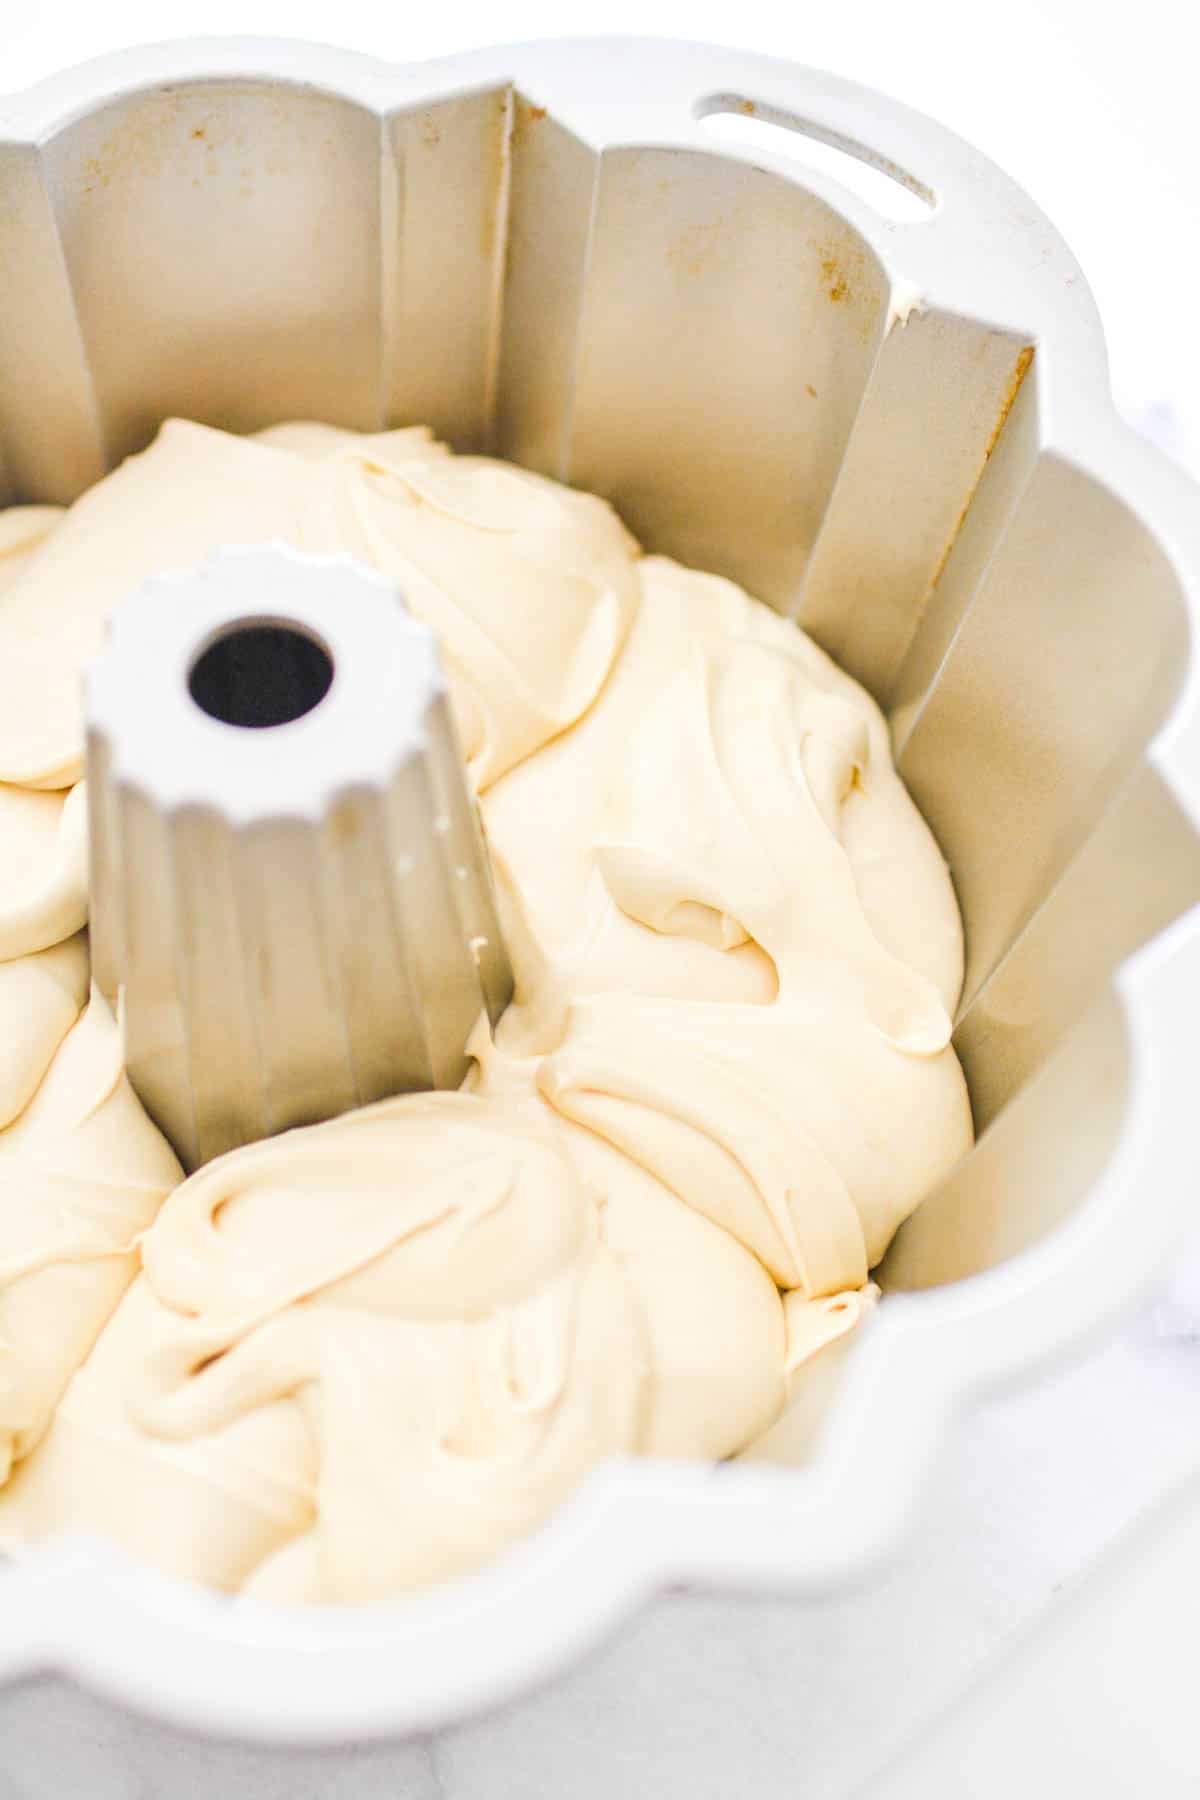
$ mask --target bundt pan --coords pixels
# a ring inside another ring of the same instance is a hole
[[[1111,1321],[1161,1269],[1196,1184],[1195,1070],[1200,1064],[1200,701],[1191,648],[1200,614],[1200,493],[1113,413],[1100,325],[1079,268],[1031,201],[970,146],[891,100],[806,68],[689,44],[607,41],[524,45],[404,70],[297,44],[215,41],[138,50],[62,75],[0,105],[0,462],[8,500],[69,501],[177,414],[242,432],[294,417],[368,428],[424,420],[458,450],[488,450],[609,497],[648,548],[730,575],[801,623],[876,695],[890,716],[900,769],[946,850],[965,917],[969,964],[956,1042],[971,1085],[979,1142],[900,1234],[879,1275],[885,1300],[848,1346],[825,1352],[803,1401],[746,1457],[720,1467],[642,1462],[603,1466],[546,1528],[468,1580],[371,1610],[294,1614],[234,1603],[167,1579],[93,1541],[65,1541],[0,1570],[0,1680],[54,1668],[156,1716],[217,1734],[309,1744],[429,1728],[499,1702],[559,1670],[668,1584],[815,1595],[857,1579],[897,1544],[956,1405],[1031,1372]],[[885,173],[925,205],[919,222],[893,223],[804,163],[814,139]],[[766,120],[774,148],[724,146],[709,122],[722,113]]]

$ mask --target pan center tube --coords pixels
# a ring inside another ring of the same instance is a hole
[[[433,633],[410,616],[391,582],[348,557],[316,557],[274,545],[219,550],[195,571],[152,577],[117,609],[85,683],[94,979],[122,1022],[127,1070],[136,1091],[189,1170],[241,1145],[402,1092],[459,1086],[468,1067],[467,1042],[482,1014],[495,1024],[513,992],[479,815],[459,748]]]

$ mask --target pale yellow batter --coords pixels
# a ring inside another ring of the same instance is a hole
[[[538,1522],[608,1452],[727,1457],[772,1425],[800,1368],[870,1304],[868,1276],[899,1224],[971,1143],[970,1106],[948,1035],[963,963],[959,919],[943,859],[892,767],[885,724],[870,699],[800,632],[727,582],[642,556],[604,503],[500,464],[448,455],[419,429],[362,437],[320,426],[284,426],[247,441],[179,421],[65,514],[29,507],[0,515],[0,1542],[14,1546],[62,1528],[98,1528],[168,1568],[224,1588],[291,1600],[361,1601],[465,1571]],[[347,550],[384,570],[438,634],[499,883],[518,991],[493,1040],[481,1029],[466,1092],[401,1098],[234,1153],[186,1180],[121,1073],[118,1028],[88,988],[79,678],[111,607],[149,572],[192,565],[217,544],[274,539],[313,551]]]

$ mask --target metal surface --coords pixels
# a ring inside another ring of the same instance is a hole
[[[841,1361],[816,1442],[804,1427],[803,1467],[618,1464],[598,1471],[547,1528],[469,1581],[364,1615],[283,1616],[182,1589],[95,1546],[59,1546],[0,1576],[0,1674],[54,1663],[142,1707],[206,1729],[298,1742],[392,1733],[460,1717],[549,1675],[667,1582],[814,1593],[859,1576],[893,1546],[928,1477],[948,1414],[964,1396],[1025,1375],[1103,1327],[1153,1278],[1196,1185],[1193,1076],[1200,1050],[1200,692],[1190,649],[1200,611],[1200,503],[1191,483],[1114,415],[1099,323],[1078,267],[1031,200],[966,144],[898,104],[821,73],[697,45],[603,42],[518,46],[406,71],[296,45],[214,43],[134,52],[59,78],[0,106],[0,429],[11,496],[69,498],[174,411],[241,430],[308,413],[367,428],[422,417],[459,448],[487,448],[610,496],[648,546],[729,573],[806,625],[870,686],[889,713],[902,771],[945,848],[965,913],[970,968],[957,1036],[983,1130],[974,1154],[903,1230],[882,1272],[886,1301]],[[923,222],[896,224],[802,162],[806,132],[879,166],[937,203]],[[705,117],[751,110],[781,126],[778,152],[715,151]]]
[[[219,552],[194,572],[153,578],[118,608],[86,684],[93,978],[122,1018],[127,1072],[188,1170],[239,1145],[403,1091],[460,1085],[467,1068],[466,1040],[483,1012],[496,1020],[512,993],[485,852],[432,633],[407,615],[392,584],[351,559],[307,556],[281,545]],[[197,677],[214,669],[204,693]]]

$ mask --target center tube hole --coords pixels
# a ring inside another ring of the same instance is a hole
[[[303,627],[283,622],[257,621],[228,624],[200,655],[189,670],[188,685],[192,699],[211,719],[242,728],[267,728],[295,721],[313,710],[327,695],[334,676],[333,660],[325,645]]]

